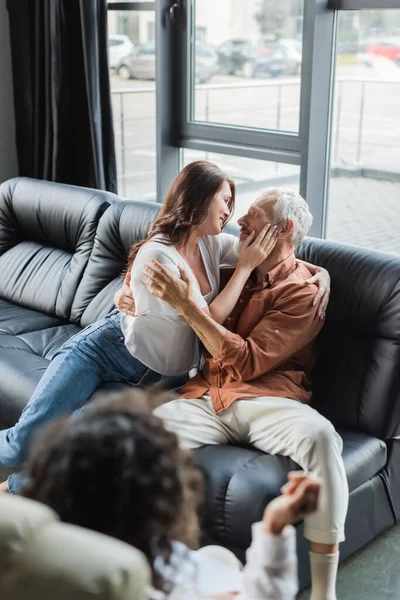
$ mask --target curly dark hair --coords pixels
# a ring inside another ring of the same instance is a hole
[[[90,405],[76,417],[65,417],[51,424],[37,439],[27,467],[28,481],[21,493],[25,496],[44,503],[56,511],[63,521],[88,528],[114,537],[130,544],[141,550],[152,565],[158,555],[168,561],[171,553],[171,540],[179,540],[194,548],[198,547],[199,529],[197,514],[203,491],[203,478],[195,467],[190,453],[179,448],[176,436],[165,429],[161,420],[149,412],[153,407],[171,397],[144,390],[134,390],[109,396]],[[162,582],[157,581],[157,574],[153,572],[155,585],[162,587]]]

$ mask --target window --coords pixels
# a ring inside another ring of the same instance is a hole
[[[216,123],[249,128],[280,130],[295,132],[299,131],[300,81],[302,58],[302,36],[303,2],[299,0],[282,0],[279,5],[273,0],[218,0],[195,0],[193,38],[191,58],[192,106],[190,117],[192,121]]]
[[[296,186],[309,203],[314,217],[312,235],[399,252],[400,147],[397,140],[400,127],[400,10],[348,10],[335,13],[314,0],[283,0],[278,4],[272,0],[191,0],[185,3],[160,0],[156,3],[109,3],[109,48],[120,194],[127,197],[162,201],[170,183],[182,165],[197,158],[208,158],[220,164],[236,181],[238,189],[238,212],[242,211],[264,187],[272,185]],[[347,4],[359,3],[363,0],[348,0]],[[337,32],[336,56],[333,49]]]
[[[327,218],[327,238],[387,251],[400,253],[400,147],[399,143],[400,115],[400,10],[384,11],[355,11],[341,12],[339,16],[335,82],[335,97],[328,211]]]
[[[131,11],[109,10],[108,15],[110,78],[117,162],[118,187],[120,196],[136,199],[156,200],[156,87],[155,83],[156,73],[156,57],[154,37],[155,11]]]

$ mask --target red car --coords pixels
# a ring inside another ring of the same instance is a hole
[[[367,53],[381,56],[390,60],[394,62],[400,67],[400,39],[384,39],[376,42],[368,44],[366,50]]]

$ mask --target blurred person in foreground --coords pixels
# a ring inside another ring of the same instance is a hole
[[[190,452],[180,449],[176,436],[165,428],[161,420],[150,411],[170,397],[142,389],[113,395],[91,405],[72,419],[65,417],[49,425],[38,438],[27,466],[28,481],[23,490],[23,495],[47,505],[58,513],[62,521],[88,528],[119,539],[141,550],[148,559],[153,571],[153,585],[149,592],[149,599],[194,600],[200,598],[193,549],[198,548],[200,531],[197,513],[203,496],[203,478],[194,465]],[[248,551],[241,587],[212,598],[244,600],[256,599],[294,600],[298,587],[295,531],[292,525],[303,516],[316,510],[319,496],[319,482],[301,473],[292,473],[280,496],[266,507],[262,521],[253,525],[251,546]]]

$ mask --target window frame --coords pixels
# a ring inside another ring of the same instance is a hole
[[[195,0],[181,0],[179,5],[180,19],[176,33],[176,38],[182,50],[178,64],[175,64],[179,72],[179,84],[175,91],[174,103],[179,103],[181,108],[176,125],[178,129],[178,138],[175,143],[181,148],[185,148],[246,157],[300,166],[300,193],[307,199],[314,217],[313,224],[310,234],[319,237],[324,235],[328,184],[334,65],[337,13],[321,9],[320,0],[305,0],[303,5],[302,62],[300,87],[299,133],[270,130],[263,130],[211,123],[194,122],[190,119],[193,84],[193,71],[189,65],[190,45],[194,43],[195,22],[193,18]],[[321,82],[325,83],[321,92]]]
[[[340,11],[343,10],[374,10],[399,9],[399,0],[328,0],[327,7],[330,10]]]
[[[161,203],[171,182],[178,173],[182,165],[182,149],[191,149],[258,159],[300,166],[300,193],[307,199],[314,217],[311,235],[323,238],[325,234],[328,197],[335,67],[338,18],[338,10],[328,8],[341,5],[341,10],[382,9],[375,0],[303,0],[302,64],[301,69],[299,127],[298,133],[197,122],[190,120],[190,108],[193,71],[189,66],[190,46],[194,41],[195,24],[193,17],[195,0],[159,0],[155,2],[113,2],[108,4],[108,10],[155,10],[156,76],[156,136],[157,202]],[[398,8],[395,4],[399,0],[384,0],[388,8]]]
[[[107,10],[110,11],[155,11],[156,7],[156,2],[110,2],[110,0],[107,4]]]

